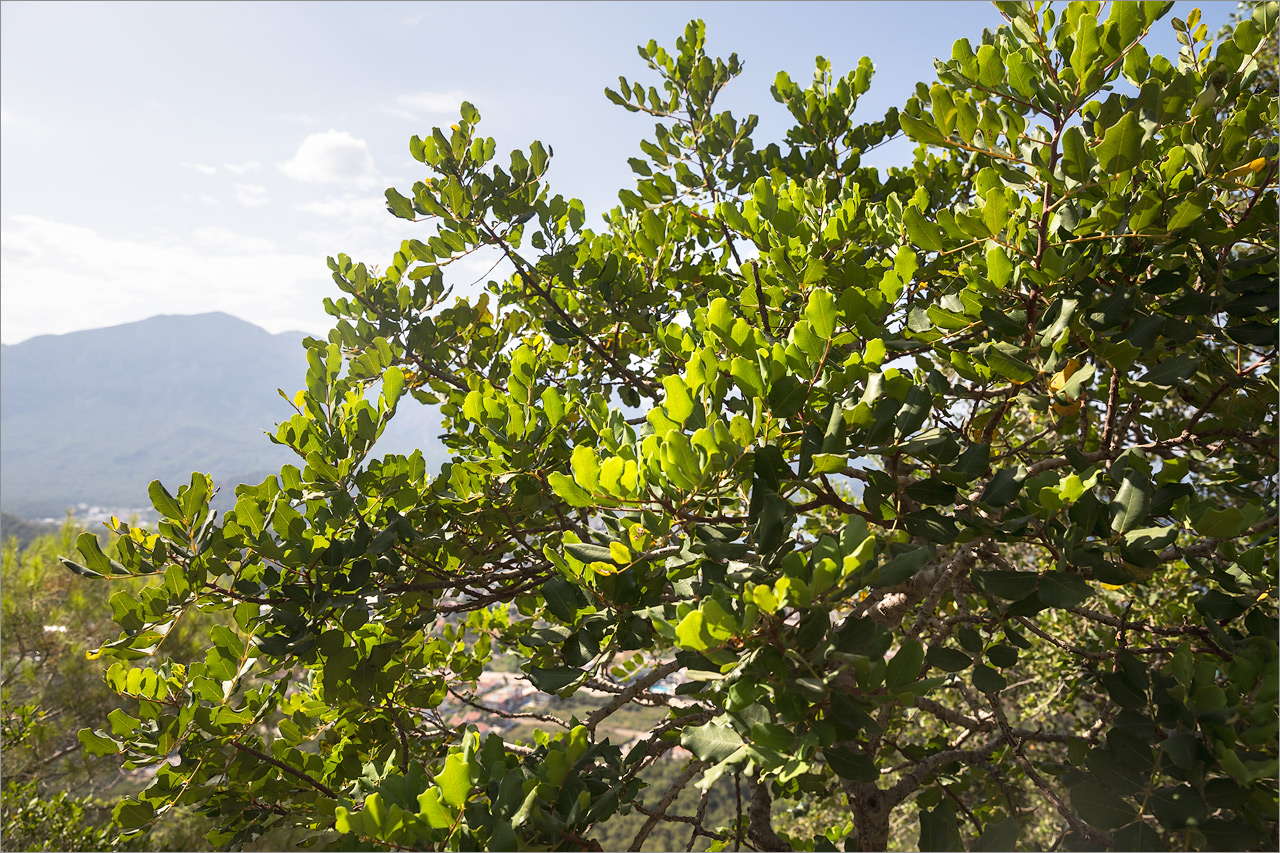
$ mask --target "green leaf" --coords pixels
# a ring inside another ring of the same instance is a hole
[[[834,297],[830,292],[824,289],[818,288],[811,291],[805,311],[805,316],[811,325],[815,333],[824,340],[828,340],[834,335],[838,314]]]
[[[1093,591],[1087,581],[1077,575],[1056,571],[1050,571],[1041,576],[1038,588],[1038,597],[1048,607],[1065,608],[1073,607],[1092,595]]]
[[[578,543],[566,542],[563,549],[569,554],[584,563],[601,562],[607,563],[612,562],[612,552],[610,548],[592,543]]]
[[[153,480],[148,487],[148,493],[152,504],[162,517],[173,520],[183,520],[183,514],[178,502],[159,480]]]
[[[1094,780],[1073,787],[1070,791],[1071,804],[1084,820],[1098,829],[1108,830],[1131,822],[1136,816],[1133,806],[1125,800]]]
[[[813,455],[812,460],[811,474],[831,473],[844,470],[848,464],[848,453],[822,453]]]
[[[698,727],[686,728],[681,732],[680,743],[696,757],[712,764],[717,764],[734,754],[744,744],[741,736],[732,728],[714,723],[707,723]]]
[[[663,384],[666,392],[664,406],[669,416],[678,424],[683,425],[694,412],[694,403],[687,387],[679,376],[669,375],[663,378]]]
[[[715,642],[706,627],[703,613],[699,610],[692,610],[676,625],[676,638],[679,645],[685,648],[701,651],[711,647]]]
[[[1004,248],[994,243],[989,243],[986,252],[987,274],[992,284],[999,290],[1004,290],[1011,282],[1013,266]]]
[[[974,663],[971,655],[959,650],[941,646],[931,646],[928,650],[926,657],[930,665],[947,672],[955,672],[962,671],[970,667]]]
[[[467,799],[472,787],[471,772],[467,761],[460,752],[451,752],[446,758],[444,769],[435,779],[441,791],[443,801],[455,810],[460,809]]]
[[[766,397],[766,390],[757,365],[754,360],[749,360],[740,356],[735,356],[730,365],[730,373],[735,378],[747,397]]]
[[[564,407],[563,400],[557,389],[553,387],[548,387],[543,392],[541,396],[541,400],[544,412],[552,425],[559,423],[563,419],[564,413]]]
[[[719,297],[712,301],[708,309],[707,320],[710,327],[723,337],[727,337],[734,321],[734,317],[727,299],[723,297]]]
[[[984,489],[979,499],[983,503],[996,508],[1010,504],[1020,493],[1026,475],[1021,475],[1017,469],[1011,468],[1003,468],[996,472]]]
[[[591,495],[578,486],[573,479],[559,472],[553,472],[548,475],[548,481],[555,494],[571,506],[578,507],[586,507],[594,505],[594,500]]]
[[[918,209],[909,205],[903,212],[903,222],[909,237],[913,244],[927,251],[940,252],[946,248],[942,238],[942,229],[937,224],[926,221]]]
[[[77,550],[91,569],[103,575],[122,575],[130,573],[121,564],[107,557],[101,548],[96,535],[86,531],[79,534],[76,541]]]
[[[593,491],[599,486],[600,464],[596,451],[591,447],[584,445],[577,445],[572,452],[571,465],[576,482],[587,492]]]
[[[1078,126],[1070,126],[1062,134],[1061,143],[1064,171],[1071,177],[1081,182],[1087,181],[1090,176],[1093,159],[1088,152],[1083,133]]]
[[[935,551],[932,547],[921,546],[902,553],[891,559],[879,568],[877,577],[873,585],[878,587],[893,586],[904,582],[914,575],[929,562]]]
[[[582,676],[582,670],[568,667],[541,667],[532,664],[526,670],[532,683],[541,691],[549,693],[554,693],[568,686]]]
[[[1022,827],[1016,818],[1011,817],[997,823],[988,823],[970,849],[972,853],[997,853],[997,851],[1014,851]]]
[[[1141,145],[1143,132],[1138,120],[1137,110],[1125,111],[1117,122],[1107,130],[1096,151],[1101,168],[1112,175],[1131,169],[1141,161]]]
[[[1111,530],[1115,533],[1124,533],[1134,528],[1147,517],[1152,491],[1151,486],[1140,472],[1131,467],[1124,471],[1123,480],[1111,505]]]
[[[511,827],[516,828],[522,826],[529,818],[537,802],[537,787],[535,786],[529,790],[521,804],[511,819]]]
[[[124,829],[136,829],[148,825],[155,817],[155,810],[149,801],[126,798],[117,803],[112,815],[112,820]]]
[[[1222,539],[1231,538],[1240,534],[1245,526],[1245,518],[1240,509],[1233,507],[1228,507],[1222,510],[1208,509],[1199,518],[1192,520],[1192,527],[1199,533],[1208,537]]]
[[[949,483],[938,477],[934,477],[916,482],[906,487],[908,497],[925,505],[945,505],[953,503],[957,496],[957,488],[954,484]]]
[[[918,640],[906,640],[899,648],[892,658],[887,662],[886,675],[886,685],[890,690],[895,690],[916,681],[919,677],[925,654],[924,647]]]
[[[106,577],[106,575],[92,570],[71,560],[64,558],[60,558],[63,565],[75,574],[80,576],[98,579]]]
[[[440,800],[440,788],[429,788],[417,796],[417,811],[421,817],[425,817],[431,829],[448,829],[453,825],[454,817]],[[339,811],[346,811],[346,809],[339,809]]]
[[[959,534],[959,529],[954,519],[943,515],[933,509],[925,509],[907,514],[903,519],[910,534],[934,543],[949,544],[955,541]]]
[[[567,623],[572,624],[576,619],[579,607],[583,604],[582,596],[577,587],[564,577],[557,575],[547,581],[541,588],[541,592],[546,604],[546,609],[558,618]]]
[[[1004,668],[1014,666],[1018,658],[1018,653],[1016,649],[1009,645],[1001,643],[993,646],[986,650],[986,656],[992,663],[998,667]]]
[[[1171,387],[1180,383],[1193,374],[1199,364],[1201,359],[1193,353],[1182,353],[1165,360],[1152,368],[1138,380],[1162,387]]]
[[[1018,384],[1030,382],[1036,376],[1036,372],[1031,366],[993,346],[984,353],[984,359],[988,367],[1005,378]]]
[[[120,708],[115,708],[108,716],[109,721],[113,735],[120,737],[127,737],[137,731],[140,725],[140,720],[129,715]]]
[[[92,755],[113,755],[122,752],[122,747],[119,742],[105,735],[87,728],[83,728],[78,733],[78,739],[88,752]]]
[[[843,746],[832,746],[823,749],[823,756],[834,772],[841,777],[855,781],[869,783],[874,782],[880,777],[879,769],[871,757],[861,753],[854,752],[851,748]]]
[[[979,663],[974,666],[972,678],[974,686],[980,691],[987,694],[997,693],[1007,685],[1006,679],[994,669],[984,664]]]
[[[1176,206],[1167,224],[1167,228],[1171,232],[1185,228],[1201,220],[1202,216],[1209,207],[1212,197],[1211,193],[1206,188],[1204,191],[1191,194]]]
[[[1124,542],[1127,547],[1148,551],[1161,551],[1175,542],[1178,535],[1178,530],[1175,526],[1163,527],[1156,527],[1140,528],[1129,531],[1124,534]]]
[[[919,813],[920,827],[918,847],[919,851],[965,851],[954,809],[950,801],[944,799],[931,810],[922,809]]]
[[[383,396],[389,406],[394,406],[403,394],[405,383],[405,374],[399,367],[393,365],[386,370],[383,377]]]
[[[385,192],[385,196],[387,200],[387,207],[396,217],[413,221],[416,217],[412,202],[409,198],[405,197],[393,188],[388,188]]]
[[[931,124],[903,112],[897,115],[901,126],[908,137],[917,142],[921,142],[938,146],[944,146],[948,145],[946,137]]]

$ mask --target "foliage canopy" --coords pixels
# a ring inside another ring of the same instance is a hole
[[[301,826],[335,849],[581,849],[618,812],[646,816],[632,849],[662,820],[719,849],[940,849],[1275,849],[1277,800],[1276,425],[1276,92],[1254,85],[1276,27],[1277,4],[1263,4],[1214,44],[1196,18],[1172,22],[1184,47],[1176,60],[1149,55],[1141,42],[1168,3],[999,4],[1000,30],[960,42],[904,107],[866,124],[852,117],[873,76],[869,59],[842,77],[821,57],[807,86],[779,73],[771,92],[796,121],[781,144],[755,145],[755,120],[717,111],[716,98],[742,65],[705,55],[703,24],[693,21],[673,48],[641,47],[657,85],[621,82],[608,98],[657,122],[632,164],[638,179],[595,231],[580,204],[547,188],[549,149],[536,142],[499,163],[470,103],[456,124],[409,143],[431,176],[386,197],[394,216],[436,224],[379,271],[341,255],[328,262],[341,295],[325,302],[336,323],[327,340],[307,341],[308,381],[274,437],[301,458],[258,486],[238,488],[235,508],[217,521],[203,474],[173,493],[153,483],[158,533],[121,525],[116,559],[84,537],[74,571],[106,580],[155,573],[153,588],[111,598],[122,636],[102,647],[109,684],[138,708],[80,736],[89,751],[160,766],[152,786],[115,812],[125,832],[140,832],[177,803],[197,803],[219,823],[214,843],[241,846],[272,825]],[[496,652],[545,694],[605,693],[599,708],[523,743],[449,726],[439,709],[449,696],[466,698]],[[377,457],[373,444],[405,395],[440,405],[451,462],[433,476],[420,455]],[[152,658],[173,626],[192,611],[229,610],[235,624],[212,627],[204,660],[182,667]],[[481,248],[501,253],[514,272],[479,296],[449,299],[450,264]],[[607,717],[634,703],[662,706],[662,720],[625,749],[599,734]],[[727,819],[667,813],[684,786],[733,791]],[[861,165],[862,154],[901,132],[919,144],[911,165],[882,172]],[[670,786],[643,790],[640,771],[686,749]],[[811,819],[788,817],[778,803],[803,804]]]

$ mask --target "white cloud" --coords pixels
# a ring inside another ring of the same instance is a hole
[[[470,99],[460,91],[452,90],[445,92],[434,92],[428,91],[397,96],[393,105],[384,108],[389,114],[406,119],[417,119],[425,116],[440,115],[452,116],[457,114],[458,108],[462,101]]]
[[[0,108],[0,127],[7,131],[16,132],[26,132],[30,133],[42,131],[45,125],[33,116],[24,112],[20,112],[9,108]]]
[[[165,313],[183,314],[224,311],[276,332],[296,329],[317,334],[331,325],[322,308],[322,300],[333,288],[323,255],[273,251],[271,244],[217,228],[202,229],[181,239],[162,242],[108,236],[93,229],[32,216],[8,216],[0,241],[0,277],[5,281],[0,312],[0,339],[11,344],[39,334],[58,333],[130,322]]]
[[[367,223],[387,216],[385,199],[379,197],[353,194],[345,194],[341,196],[332,196],[319,200],[296,205],[298,210],[325,218],[351,222],[360,222]]]
[[[340,183],[358,186],[375,184],[374,164],[366,142],[343,131],[331,130],[321,133],[310,134],[301,144],[295,156],[279,166],[280,170],[294,179],[309,183]]]
[[[269,254],[275,251],[275,245],[269,240],[258,237],[236,234],[228,229],[216,226],[208,226],[195,229],[191,234],[191,238],[198,247],[248,254]]]
[[[242,184],[236,184],[234,193],[237,201],[245,207],[258,207],[267,205],[270,201],[266,188],[258,185]]]
[[[183,168],[191,169],[199,172],[204,175],[211,176],[217,173],[217,167],[196,163],[182,163]]]
[[[261,163],[254,161],[249,161],[241,164],[224,164],[223,168],[232,173],[238,175],[243,175],[254,172],[259,171],[262,167]]]

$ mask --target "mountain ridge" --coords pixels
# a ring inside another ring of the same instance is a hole
[[[209,472],[228,497],[238,482],[259,482],[295,457],[289,449],[272,443],[264,433],[294,413],[277,389],[289,395],[305,383],[304,332],[270,333],[251,323],[221,312],[190,315],[159,315],[130,323],[57,335],[43,335],[0,347],[0,509],[22,518],[62,517],[68,508],[82,503],[113,507],[145,507],[148,482],[158,478],[174,489],[195,471]],[[424,427],[435,424],[434,414],[408,398],[378,447],[405,452],[420,444],[429,456],[439,457],[439,444],[424,441]]]

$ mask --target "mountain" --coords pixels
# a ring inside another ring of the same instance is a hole
[[[164,315],[120,326],[33,338],[18,344],[0,346],[0,510],[25,518],[62,517],[68,509],[82,504],[113,508],[148,508],[147,484],[158,478],[173,491],[195,471],[210,473],[226,498],[239,482],[258,482],[297,457],[262,434],[294,412],[276,389],[291,395],[304,384],[306,364],[302,332],[274,334],[222,312],[187,316]],[[404,452],[421,445],[430,462],[442,461],[433,413],[406,397],[378,449]]]

